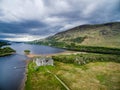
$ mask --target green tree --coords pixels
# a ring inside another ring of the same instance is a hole
[[[30,50],[24,50],[24,53],[28,55],[29,53],[30,55]]]

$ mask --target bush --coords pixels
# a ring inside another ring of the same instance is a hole
[[[24,50],[25,54],[30,54],[30,50]]]
[[[98,62],[96,61],[104,62],[102,61],[107,62],[111,61],[120,63],[120,56],[116,55],[112,55],[98,54],[78,54],[76,55],[64,55],[52,56],[52,58],[56,61],[62,62],[65,63],[70,63],[82,65],[90,62]]]

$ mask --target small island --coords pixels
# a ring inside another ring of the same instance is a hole
[[[10,47],[6,46],[7,47],[1,47],[9,44],[6,42],[0,42],[0,57],[10,55],[16,52],[15,50]]]
[[[0,48],[0,57],[3,56],[11,55],[12,54],[16,52],[16,51],[9,47],[3,47],[5,48]]]
[[[24,50],[24,52],[27,56],[28,55],[30,54],[30,50]]]

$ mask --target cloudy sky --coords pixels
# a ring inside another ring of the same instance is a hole
[[[63,31],[76,26],[84,24],[92,24],[109,22],[113,22],[120,21],[120,0],[0,0],[0,39],[16,41],[28,41],[46,37],[50,35],[52,35],[58,32]]]

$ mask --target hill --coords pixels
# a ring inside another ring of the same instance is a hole
[[[15,53],[16,51],[10,47],[9,47],[5,45],[10,45],[10,42],[6,40],[0,40],[0,57],[10,55]],[[3,46],[5,47],[2,47]]]
[[[10,45],[9,41],[4,40],[0,40],[0,47],[7,45]]]
[[[41,40],[35,40],[34,43],[39,44],[51,45],[54,44],[63,44],[68,43],[66,44],[75,43],[77,45],[92,46],[108,47],[115,47],[120,48],[120,22],[110,22],[112,23],[99,24],[93,25],[87,24],[89,25],[84,25],[78,26],[68,30],[61,32],[58,33],[45,39]]]

